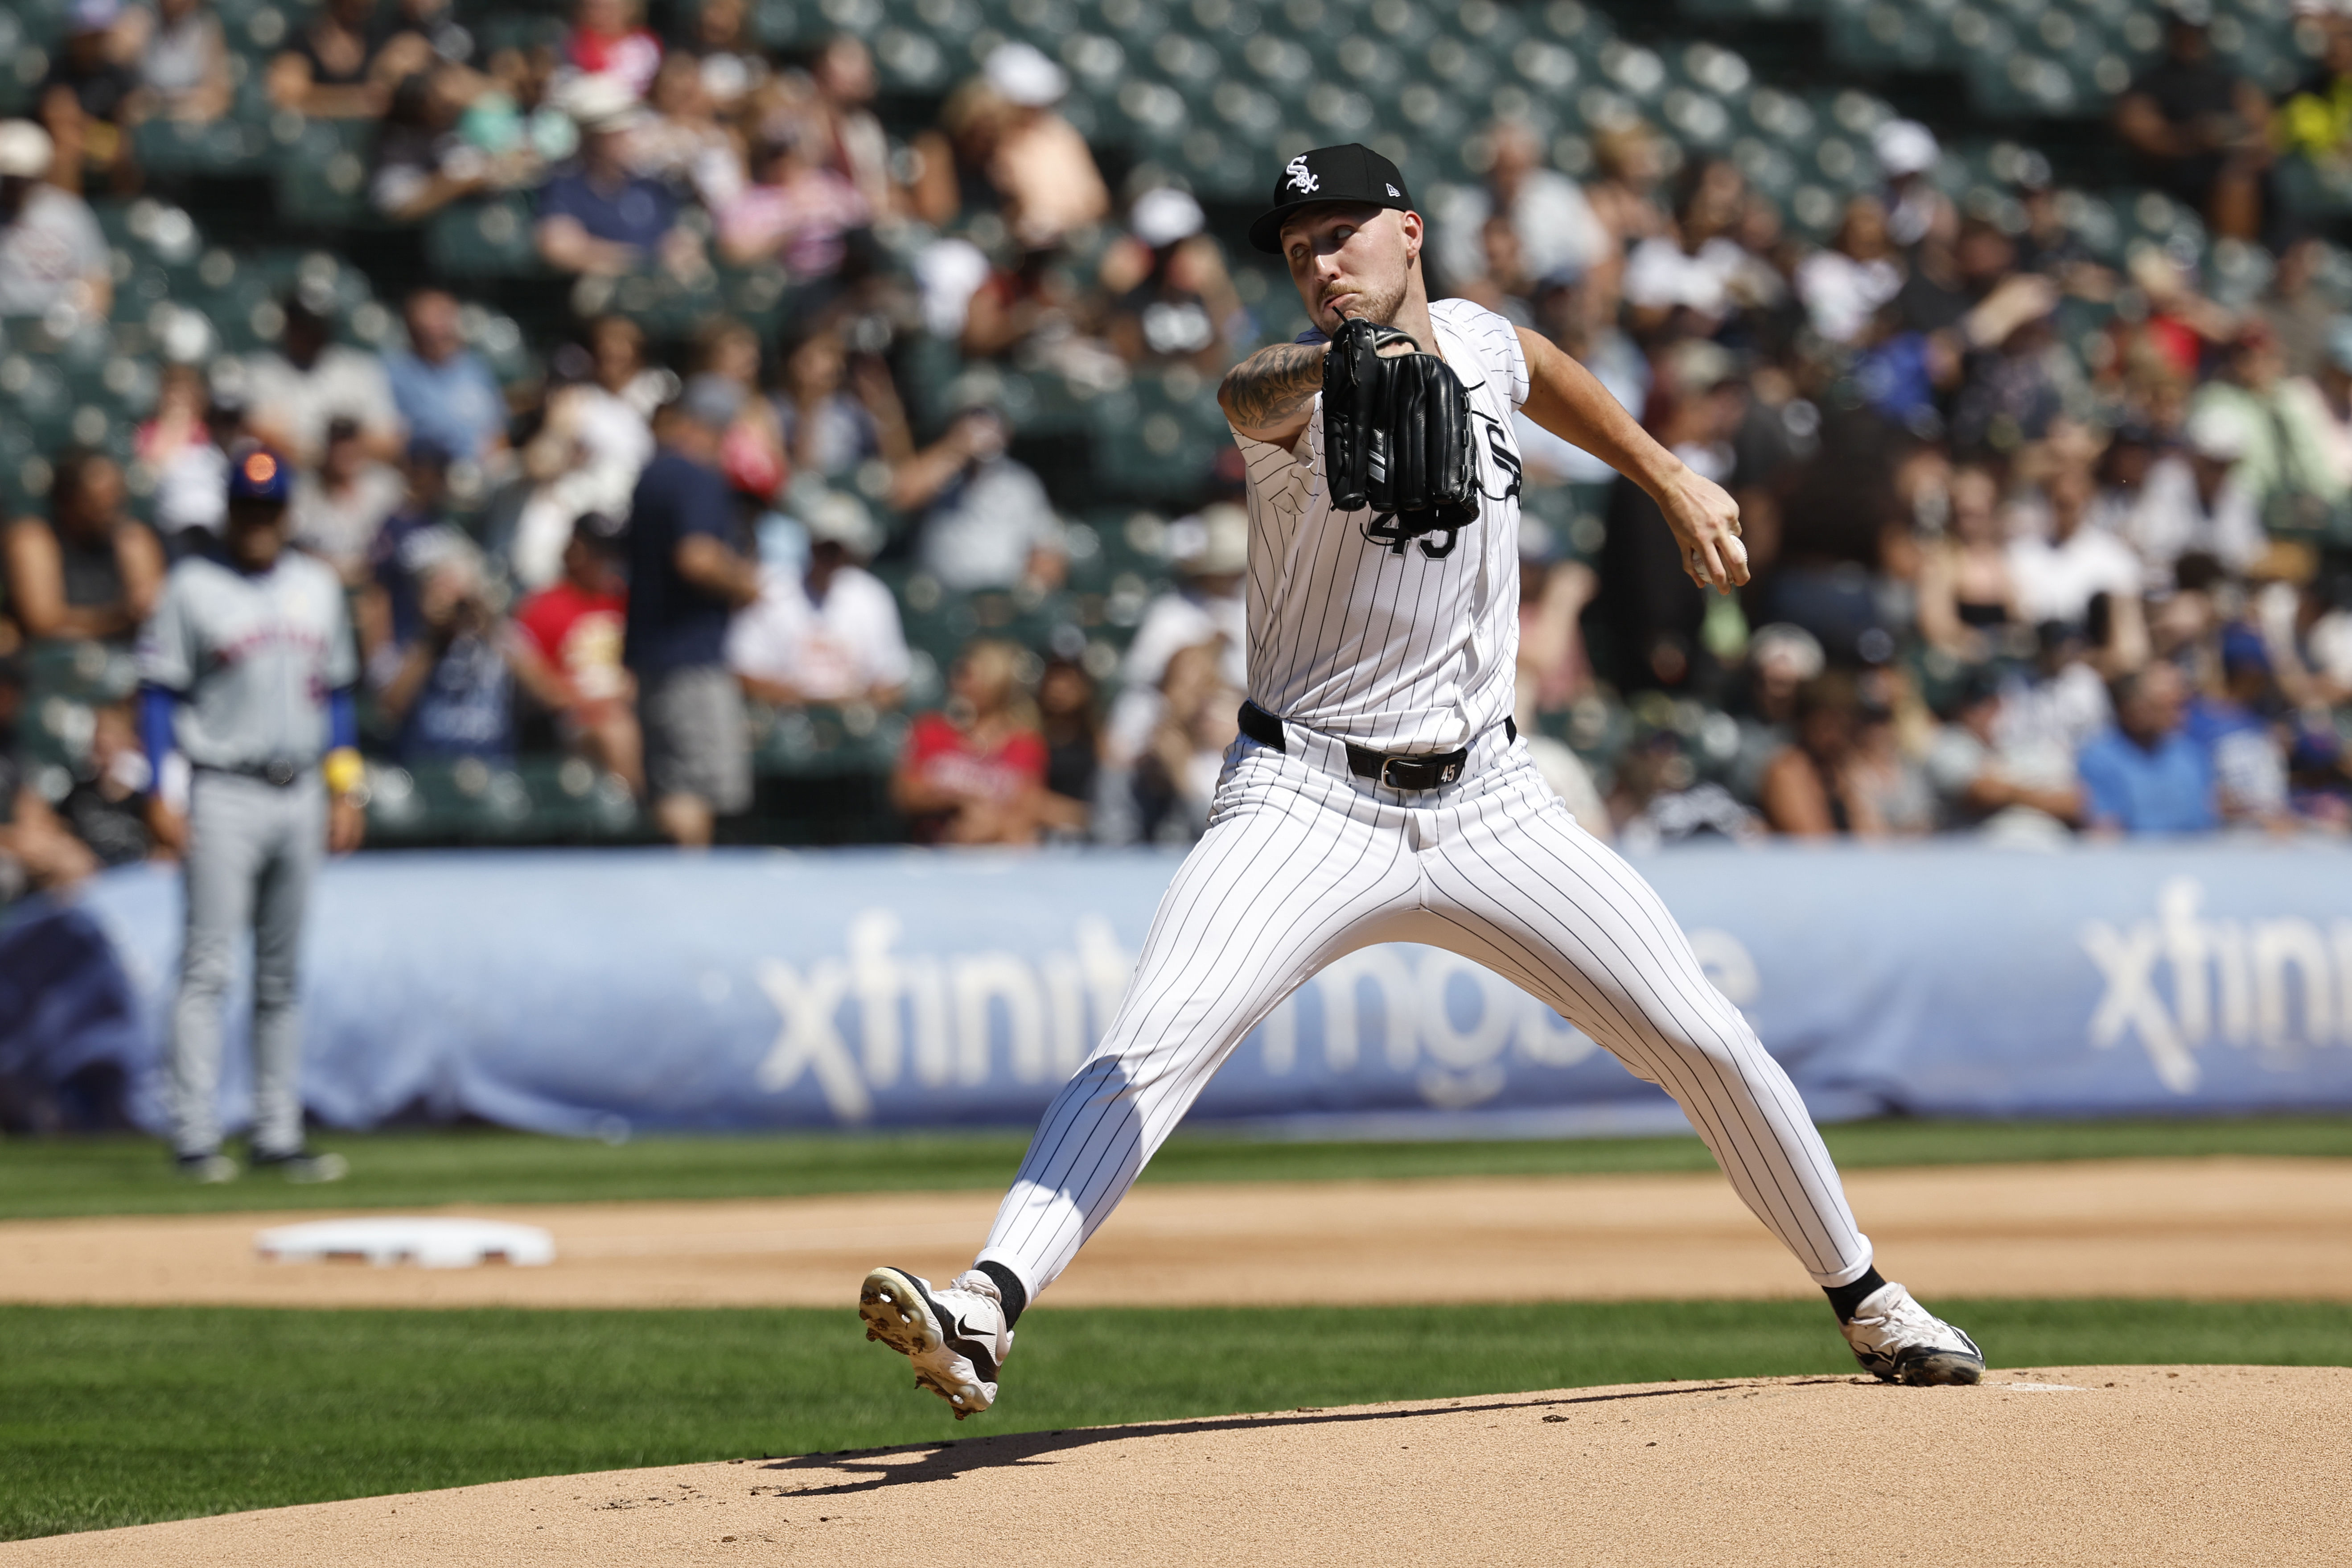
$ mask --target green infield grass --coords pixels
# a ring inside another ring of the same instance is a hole
[[[1795,1301],[1335,1309],[1318,1312],[1313,1334],[1283,1310],[1042,1310],[1026,1321],[998,1410],[961,1426],[890,1352],[864,1343],[852,1313],[817,1310],[292,1310],[206,1308],[0,1308],[0,1538],[15,1538],[247,1509],[516,1478],[683,1461],[768,1456],[1172,1417],[1668,1379],[1854,1372],[1822,1303]],[[2352,1364],[2352,1309],[2326,1304],[1979,1300],[1934,1304],[1979,1335],[1998,1368],[2113,1363]]]
[[[260,1176],[211,1188],[179,1184],[156,1142],[129,1136],[0,1140],[0,1218],[144,1212],[194,1212],[278,1208],[417,1207],[445,1204],[753,1197],[836,1192],[1001,1187],[1012,1175],[1027,1140],[1023,1132],[648,1137],[615,1145],[489,1130],[321,1135],[319,1144],[348,1154],[353,1174],[340,1184],[303,1187]],[[1707,1152],[1692,1136],[1461,1142],[1322,1142],[1249,1141],[1202,1131],[1173,1138],[1145,1173],[1145,1182],[1253,1181],[1675,1171],[1710,1168]],[[1872,1121],[1824,1129],[1836,1159],[1847,1167],[2130,1157],[2242,1155],[2352,1157],[2352,1118],[2273,1118],[2218,1121],[2053,1122]]]

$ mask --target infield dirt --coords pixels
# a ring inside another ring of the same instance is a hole
[[[608,1472],[292,1508],[1,1544],[0,1568],[282,1568],[564,1563],[796,1564],[949,1560],[1033,1564],[1520,1562],[1611,1564],[2196,1564],[2280,1568],[2344,1561],[2343,1502],[2352,1469],[2352,1369],[2074,1367],[1995,1372],[1980,1388],[1913,1390],[1852,1378],[1751,1380],[1579,1390],[1009,1436],[864,1452]]]
[[[1312,1301],[1333,1277],[1362,1305],[1477,1300],[1805,1298],[1814,1289],[1716,1173],[1139,1187],[1046,1299],[1055,1305],[1262,1305]],[[0,1301],[311,1306],[846,1306],[867,1267],[889,1261],[947,1278],[966,1265],[994,1214],[994,1194],[967,1191],[707,1202],[476,1206],[452,1212],[543,1225],[554,1234],[558,1258],[551,1268],[446,1270],[258,1261],[252,1244],[257,1228],[321,1212],[0,1222]],[[1848,1173],[1848,1194],[1887,1271],[1924,1296],[2139,1297],[2352,1300],[2352,1160],[2219,1158],[1875,1169]]]

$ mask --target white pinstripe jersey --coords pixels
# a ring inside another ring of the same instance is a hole
[[[1297,447],[1287,448],[1234,433],[1247,466],[1251,538],[1247,616],[1249,697],[1264,710],[1341,741],[1386,752],[1447,752],[1462,746],[1503,721],[1512,710],[1518,624],[1517,531],[1520,460],[1511,417],[1529,394],[1528,370],[1516,331],[1507,320],[1465,300],[1444,300],[1429,306],[1440,352],[1465,384],[1474,418],[1473,448],[1485,498],[1478,521],[1458,531],[1397,544],[1370,537],[1370,510],[1332,512],[1324,479],[1321,396]]]

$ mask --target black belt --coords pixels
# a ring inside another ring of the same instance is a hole
[[[318,765],[315,762],[306,763],[285,759],[277,759],[262,763],[240,765],[193,764],[194,773],[211,773],[256,780],[281,789],[290,787]]]
[[[1448,785],[1459,779],[1470,754],[1467,747],[1444,753],[1386,753],[1349,744],[1346,748],[1351,773],[1399,790],[1420,791]],[[1277,752],[1287,752],[1282,721],[1252,702],[1245,701],[1238,712],[1238,727],[1244,735]],[[1507,716],[1503,723],[1508,741],[1517,741],[1516,720]]]

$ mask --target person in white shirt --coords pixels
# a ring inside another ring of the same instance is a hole
[[[2252,441],[2240,410],[2210,405],[2192,414],[2184,432],[2188,452],[2162,457],[2149,468],[2139,501],[2125,521],[2125,536],[2141,558],[2146,591],[2158,596],[2171,593],[2179,557],[2193,552],[2210,554],[2234,572],[2241,572],[2261,555],[2268,543],[2253,497],[2233,474]]]
[[[382,462],[398,462],[405,450],[405,433],[382,360],[373,353],[332,342],[331,322],[297,294],[284,300],[280,352],[257,353],[246,360],[244,389],[250,429],[275,450],[291,457],[297,468],[313,468],[322,461],[330,423],[341,416],[355,422],[365,456]]]
[[[1248,515],[1239,505],[1222,501],[1204,508],[1196,517],[1177,520],[1170,531],[1181,541],[1174,554],[1183,581],[1149,604],[1120,668],[1121,689],[1107,726],[1107,761],[1113,768],[1131,764],[1150,741],[1162,708],[1160,686],[1170,660],[1181,649],[1224,638],[1220,672],[1226,686],[1244,690],[1247,681],[1244,574],[1248,567]]]
[[[1501,121],[1489,132],[1493,158],[1483,186],[1454,186],[1440,195],[1433,243],[1433,258],[1444,278],[1460,289],[1487,275],[1482,236],[1487,220],[1499,213],[1509,218],[1528,276],[1538,280],[1566,280],[1581,276],[1609,257],[1612,238],[1575,180],[1544,165],[1543,145],[1532,129],[1520,121]]]
[[[808,564],[803,572],[769,570],[759,599],[737,614],[730,628],[726,658],[751,700],[779,707],[862,702],[892,709],[903,699],[911,660],[890,590],[861,565],[879,542],[879,531],[856,498],[830,491],[804,509],[802,521],[809,537]]]
[[[1808,256],[1798,267],[1793,282],[1816,331],[1835,343],[1853,343],[1864,334],[1880,308],[1895,298],[1905,279],[1887,233],[1886,209],[1875,196],[1864,193],[1849,200],[1842,226],[1829,247]]]
[[[2009,571],[2020,611],[2027,624],[2058,621],[2079,626],[2086,621],[2091,599],[2099,593],[2136,598],[2142,584],[2142,562],[2129,544],[2113,533],[2087,524],[2095,489],[2090,475],[2076,467],[2053,474],[2043,487],[2050,531],[2046,537],[2026,532],[2011,539],[2007,551]]]

